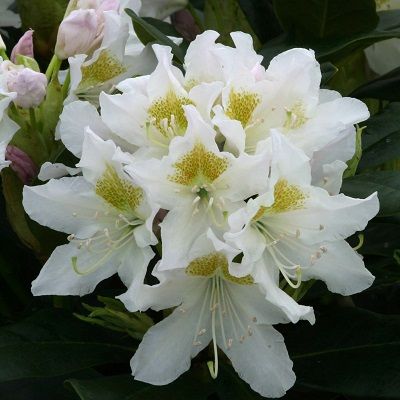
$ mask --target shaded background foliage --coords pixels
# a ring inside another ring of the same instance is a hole
[[[366,127],[361,137],[362,160],[350,160],[350,167],[356,174],[344,180],[342,191],[354,197],[364,197],[378,190],[381,205],[380,212],[363,233],[363,244],[359,251],[364,257],[367,267],[376,277],[373,287],[360,294],[345,298],[328,292],[322,283],[316,283],[301,301],[315,307],[318,322],[313,327],[305,323],[277,327],[284,335],[297,377],[296,386],[284,397],[290,400],[379,399],[400,399],[400,67],[379,78],[367,69],[363,49],[373,43],[392,37],[400,37],[400,10],[376,13],[374,0],[192,0],[187,8],[197,23],[196,31],[212,28],[221,32],[221,43],[230,44],[229,32],[240,29],[253,35],[256,48],[264,57],[265,67],[276,54],[294,47],[313,48],[322,67],[324,86],[363,100],[368,104],[372,117],[361,125]],[[3,170],[0,207],[0,399],[5,400],[52,400],[56,399],[109,400],[176,399],[242,400],[259,399],[238,377],[228,363],[223,363],[218,379],[213,382],[204,363],[210,358],[206,350],[193,362],[191,370],[172,384],[164,387],[156,387],[137,382],[130,376],[129,361],[143,333],[140,329],[151,325],[152,321],[125,312],[122,305],[110,298],[122,292],[123,288],[116,278],[102,283],[93,294],[84,298],[52,297],[33,298],[30,292],[30,283],[53,248],[64,240],[62,236],[36,225],[24,215],[20,201],[21,185],[13,171]],[[21,15],[23,29],[35,28],[36,51],[41,65],[47,65],[67,0],[18,0],[16,4]],[[136,31],[143,42],[169,43],[165,35],[179,35],[178,31],[190,39],[189,33],[181,27],[150,19],[143,19],[133,16]],[[182,61],[187,44],[187,40],[173,49],[177,64]],[[10,29],[8,43],[11,47],[21,34],[20,30]],[[355,236],[349,242],[355,246],[360,239]],[[151,316],[155,322],[162,317],[154,312]]]

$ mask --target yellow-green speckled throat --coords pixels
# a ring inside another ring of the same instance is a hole
[[[255,93],[247,92],[249,91],[237,92],[232,89],[229,95],[228,105],[226,110],[226,114],[229,118],[240,121],[244,129],[247,126],[251,119],[254,111],[261,101],[259,95]]]
[[[105,172],[96,184],[96,194],[103,198],[106,202],[115,208],[123,212],[133,212],[140,204],[143,198],[143,192],[141,188],[133,186],[131,182],[120,177],[116,171],[112,166],[107,165]]]
[[[187,120],[184,111],[183,106],[188,105],[192,105],[194,104],[188,97],[178,96],[174,91],[170,91],[164,96],[154,101],[151,105],[148,110],[150,121],[165,137],[171,136],[168,131],[168,129],[172,129],[175,135],[182,135],[185,133],[187,126]]]
[[[275,185],[274,190],[274,202],[270,207],[261,206],[253,218],[253,221],[258,221],[266,214],[287,212],[302,209],[307,198],[307,195],[296,185],[289,184],[286,179],[279,179]]]
[[[250,285],[254,283],[253,278],[249,275],[240,278],[233,276],[229,273],[228,264],[226,257],[220,253],[216,252],[205,256],[194,259],[188,266],[185,271],[188,275],[202,277],[210,277],[219,272],[222,274],[223,278],[229,281],[237,284],[246,285]]]
[[[229,161],[225,157],[221,157],[211,151],[207,150],[203,144],[197,143],[192,150],[179,159],[173,166],[176,170],[175,174],[169,176],[168,179],[172,182],[187,186],[192,186],[197,183],[213,183],[221,174],[225,172],[229,165]]]

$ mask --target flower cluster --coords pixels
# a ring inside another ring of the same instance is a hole
[[[345,295],[356,293],[370,286],[374,278],[365,268],[361,258],[344,239],[363,228],[379,209],[376,193],[365,199],[351,198],[339,193],[346,163],[355,152],[356,124],[367,119],[369,114],[364,103],[321,88],[321,69],[311,50],[292,49],[274,58],[266,70],[262,65],[262,57],[255,53],[250,35],[239,32],[231,33],[235,48],[216,43],[218,33],[206,30],[189,45],[182,70],[174,65],[171,47],[152,45],[158,63],[150,74],[120,81],[114,94],[102,92],[98,99],[99,108],[87,101],[69,99],[61,115],[58,130],[62,143],[80,159],[72,176],[57,177],[43,185],[24,188],[24,207],[31,218],[46,226],[67,233],[69,243],[56,248],[31,287],[35,295],[84,295],[93,291],[99,282],[117,273],[128,289],[120,298],[130,311],[176,308],[168,317],[148,330],[130,364],[136,379],[158,385],[169,384],[190,367],[190,360],[211,342],[215,358],[209,365],[213,377],[218,374],[218,347],[225,353],[238,373],[254,390],[267,397],[280,397],[293,385],[295,378],[283,338],[272,325],[305,319],[314,324],[313,309],[294,300],[306,281],[321,278],[331,291]],[[160,283],[151,286],[144,283],[149,264],[153,258],[158,261],[152,273]]]

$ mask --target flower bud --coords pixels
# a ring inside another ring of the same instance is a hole
[[[16,92],[18,96],[14,100],[15,104],[23,108],[29,108],[38,106],[43,100],[46,94],[47,83],[47,79],[45,75],[27,68],[12,68],[7,74],[7,87],[10,92]]]
[[[19,55],[27,56],[33,58],[34,58],[33,41],[33,30],[29,30],[24,33],[24,34],[19,40],[17,44],[14,47],[12,51],[10,59],[14,64],[16,61],[16,56]]]
[[[100,44],[103,34],[99,26],[98,17],[93,9],[85,10],[78,9],[71,12],[62,22],[59,28],[55,50],[57,57],[62,60],[78,54],[88,54]]]
[[[38,169],[32,160],[25,152],[14,146],[8,145],[6,149],[6,160],[11,161],[11,167],[21,180],[25,184],[31,184],[33,180],[38,174]]]

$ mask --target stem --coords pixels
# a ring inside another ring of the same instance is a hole
[[[32,133],[34,137],[36,137],[39,139],[40,143],[48,155],[49,151],[49,150],[46,142],[38,128],[38,127],[35,110],[34,108],[30,108],[29,110],[30,120],[30,124],[33,131]]]
[[[71,77],[70,70],[68,70],[66,78],[62,87],[62,98],[65,99],[67,97],[69,88],[70,87]]]
[[[61,66],[62,60],[61,60],[55,55],[54,54],[50,62],[46,71],[46,76],[48,80],[49,82],[53,76],[58,73],[59,70]]]
[[[6,51],[5,49],[1,49],[0,51],[0,55],[3,59],[4,60],[9,60],[8,55],[7,57]]]

